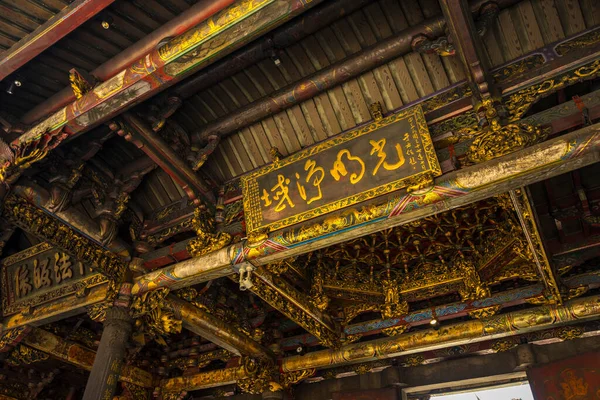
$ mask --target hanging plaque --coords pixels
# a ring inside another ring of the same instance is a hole
[[[245,216],[248,233],[260,230],[272,231],[305,221],[406,187],[426,175],[430,177],[439,176],[441,171],[421,107],[416,106],[358,128],[303,150],[242,177]]]
[[[108,281],[106,277],[94,271],[88,266],[78,261],[69,255],[44,242],[23,251],[7,257],[0,261],[2,268],[2,304],[4,316],[16,313],[27,307],[40,305],[77,292],[82,289],[89,288]]]

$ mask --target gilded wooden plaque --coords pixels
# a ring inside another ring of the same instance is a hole
[[[338,136],[296,153],[287,158],[275,162],[243,177],[244,210],[248,232],[267,229],[273,231],[365,201],[403,188],[423,175],[438,176],[441,172],[421,107],[416,106]]]
[[[0,261],[2,268],[2,303],[4,316],[16,313],[25,308],[42,304],[75,293],[79,290],[91,287],[106,282],[107,278],[88,267],[66,253],[60,251],[51,245],[44,242],[6,258]]]

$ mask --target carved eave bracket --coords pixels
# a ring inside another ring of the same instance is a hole
[[[286,282],[283,278],[275,276],[262,267],[256,269],[249,265],[244,271],[240,270],[240,286],[245,290],[249,290],[274,308],[306,330],[320,340],[323,345],[329,347],[337,347],[340,343],[340,328],[329,315],[323,313],[314,305],[312,301]]]
[[[543,244],[542,238],[538,228],[535,215],[530,203],[529,197],[525,188],[510,191],[510,196],[517,214],[528,244],[531,250],[532,257],[538,269],[545,286],[545,302],[562,304],[562,299],[559,285],[558,276],[551,263]]]

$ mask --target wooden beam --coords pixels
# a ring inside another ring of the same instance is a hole
[[[72,316],[85,313],[88,306],[101,302],[106,298],[109,285],[105,283],[90,289],[89,293],[84,297],[78,297],[75,295],[70,295],[51,302],[39,305],[30,310],[9,316],[2,321],[2,332],[11,329],[26,325],[39,326],[51,323]]]
[[[250,278],[251,286],[246,288],[281,313],[289,318],[310,333],[315,336],[322,345],[329,347],[336,347],[340,342],[341,327],[328,315],[323,313],[313,305],[307,297],[296,289],[282,278],[270,273],[263,267],[256,269],[251,268]]]
[[[440,0],[440,4],[446,21],[446,25],[449,30],[458,54],[463,64],[469,80],[482,97],[486,97],[490,95],[491,87],[491,79],[488,78],[489,65],[483,53],[481,39],[476,29],[468,2],[464,0]],[[492,3],[491,7],[499,7]]]
[[[125,139],[133,143],[139,148],[162,169],[178,183],[193,202],[198,206],[202,203],[208,207],[213,208],[215,201],[214,195],[207,186],[184,160],[181,160],[172,148],[140,118],[132,113],[126,112],[122,115],[127,125],[123,129],[118,131],[118,134],[125,137]]]
[[[68,105],[47,118],[13,141],[12,146],[19,149],[43,136],[52,138],[44,150],[49,150],[59,145],[62,141],[79,133],[89,130],[201,69],[247,44],[259,36],[273,29],[323,1],[323,0],[302,1],[294,0],[241,0],[204,21],[180,35],[170,39],[108,80],[104,82],[82,96],[82,98]]]
[[[544,295],[549,301],[561,304],[562,300],[559,284],[558,274],[553,268],[543,243],[536,216],[525,187],[519,189],[510,191],[510,197],[529,246],[531,250],[533,259],[539,271],[539,273],[545,286],[545,291]]]
[[[23,340],[23,343],[35,349],[48,354],[53,357],[88,371],[92,369],[93,364],[96,354],[94,351],[76,343],[68,341],[47,331],[35,327]],[[133,366],[125,365],[122,369],[120,379],[122,381],[146,388],[153,388],[153,376],[149,372]]]
[[[169,301],[181,317],[185,328],[229,351],[238,355],[248,355],[256,358],[269,359],[274,358],[274,354],[244,333],[206,311],[199,308],[175,296],[170,296]]]
[[[498,158],[443,175],[435,179],[433,187],[418,193],[408,193],[400,191],[379,198],[379,202],[366,207],[345,210],[329,215],[326,220],[309,222],[313,227],[304,226],[270,234],[264,242],[249,246],[246,242],[238,243],[201,257],[190,259],[150,273],[138,278],[132,289],[132,294],[139,295],[147,291],[162,287],[180,288],[237,272],[244,263],[250,261],[256,266],[268,264],[400,225],[497,195],[577,169],[600,161],[600,124],[595,124],[568,134]]]
[[[0,80],[2,80],[61,39],[115,1],[113,0],[76,0],[31,33],[23,38],[2,54],[2,58],[0,61]]]

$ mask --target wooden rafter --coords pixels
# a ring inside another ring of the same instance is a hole
[[[7,50],[0,61],[0,80],[5,78],[71,32],[115,1],[113,0],[77,0],[71,4]]]

